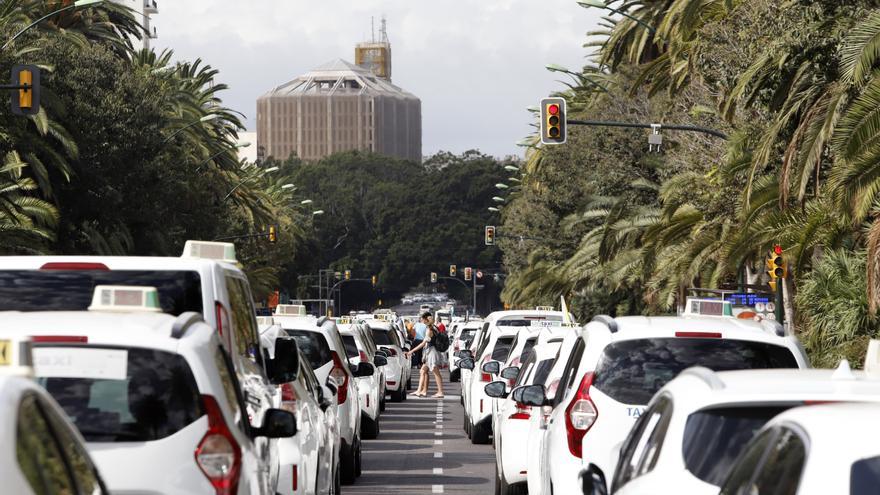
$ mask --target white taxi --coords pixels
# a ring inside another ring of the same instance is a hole
[[[369,331],[363,323],[352,321],[346,317],[336,319],[340,331],[348,360],[350,364],[357,366],[361,363],[373,363],[375,371],[373,375],[357,379],[361,410],[361,431],[363,439],[376,439],[380,431],[380,425],[381,405],[383,401],[385,392],[385,379],[384,368],[387,364],[387,359],[383,356],[376,353],[375,347],[371,347],[365,336]]]
[[[862,372],[852,372],[845,360],[837,370],[758,370],[714,372],[706,368],[693,368],[686,370],[659,391],[634,426],[622,447],[619,461],[610,481],[615,495],[646,495],[656,493],[657,486],[676,486],[676,492],[685,495],[716,495],[733,463],[756,432],[775,416],[793,407],[831,402],[880,402],[880,380],[870,379]]]
[[[877,419],[880,414],[880,406],[873,404],[834,404],[802,407],[790,410],[774,418],[755,436],[733,466],[720,491],[720,495],[746,495],[757,493],[804,495],[843,494],[856,495],[876,495],[880,481],[880,448],[877,441]]]
[[[450,378],[450,382],[457,382],[461,380],[461,375],[462,371],[458,366],[458,362],[461,358],[459,355],[460,351],[468,349],[476,334],[483,324],[482,320],[478,319],[472,319],[468,321],[455,322],[450,330],[451,336],[447,359],[449,364]]]
[[[687,300],[685,313],[681,316],[649,317],[633,316],[616,318],[598,316],[585,326],[566,357],[556,361],[561,373],[547,387],[556,389],[554,394],[546,394],[543,386],[524,387],[523,403],[546,409],[541,418],[533,418],[531,428],[541,430],[529,447],[530,454],[528,483],[530,493],[571,493],[581,489],[578,476],[584,466],[593,463],[607,476],[616,465],[618,448],[654,394],[683,370],[695,366],[703,366],[717,371],[747,369],[782,368],[807,368],[807,358],[797,338],[776,322],[747,320],[733,317],[730,302],[693,298]]]
[[[162,314],[156,287],[97,286],[88,311],[58,312],[4,313],[0,318],[0,336],[32,337],[34,372],[39,383],[52,395],[88,443],[88,448],[112,492],[215,493],[219,489],[238,494],[261,494],[275,489],[274,467],[255,444],[256,437],[283,438],[296,434],[296,419],[290,412],[268,408],[261,427],[253,427],[248,417],[243,390],[217,332],[203,321],[200,314],[189,312],[176,316]]]
[[[345,347],[335,321],[326,317],[317,318],[307,315],[303,306],[297,305],[278,305],[273,317],[275,322],[280,325],[288,335],[296,339],[300,351],[307,359],[320,383],[337,397],[335,411],[337,416],[340,440],[339,462],[342,484],[353,484],[361,472],[361,441],[360,432],[361,410],[356,381],[357,369],[348,362]],[[362,369],[367,377],[375,371],[371,367]]]
[[[386,392],[394,402],[401,402],[407,399],[407,385],[411,371],[410,359],[405,354],[406,343],[401,342],[399,333],[395,328],[394,323],[384,318],[379,319],[368,319],[364,321],[371,333],[373,340],[378,348],[387,354],[387,364],[384,369],[385,377]]]

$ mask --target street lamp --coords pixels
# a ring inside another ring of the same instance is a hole
[[[228,194],[223,198],[223,202],[224,201],[228,200],[235,191],[246,182],[251,178],[246,177],[234,187],[230,190]],[[260,174],[261,176],[267,173],[275,172],[275,171],[279,170],[279,167],[271,167],[261,171]]]
[[[509,180],[516,183],[521,183],[521,180],[519,178],[513,177],[511,177],[507,180]]]
[[[587,8],[591,8],[591,7],[604,9],[623,16],[630,19],[644,27],[653,34],[656,34],[656,29],[652,26],[637,18],[625,12],[607,5],[603,0],[581,0],[577,2],[580,7]]]
[[[498,203],[505,203],[506,201],[505,199],[497,196],[492,198],[493,200],[494,201]]]
[[[242,142],[234,145],[230,148],[227,148],[216,153],[204,161],[200,163],[196,169],[196,172],[200,171],[202,167],[216,158],[221,155],[235,149],[245,148],[250,146],[252,144],[249,142]]]
[[[300,202],[301,205],[309,205],[313,203],[313,200],[309,199],[307,199]]]
[[[282,191],[283,190],[287,190],[295,188],[295,185],[291,183],[288,183],[281,186]]]
[[[575,78],[580,82],[586,82],[606,93],[610,92],[606,87],[592,80],[585,75],[574,72],[568,69],[557,64],[549,64],[544,67],[551,72],[565,73]]]
[[[495,185],[497,189],[504,190],[511,188],[506,184],[502,183],[498,183]]]
[[[195,121],[179,129],[166,138],[163,142],[163,145],[167,143],[177,135],[183,131],[196,125],[218,119],[220,115],[212,113],[206,115]]]
[[[490,207],[489,206],[488,211],[495,213],[497,213],[501,211],[499,208],[494,207]]]
[[[317,211],[313,211],[312,214],[314,216],[318,216],[326,214],[324,210],[315,210]]]
[[[520,168],[515,166],[509,165],[507,166],[505,166],[504,169],[511,172],[519,172],[520,170]]]
[[[45,20],[60,13],[77,8],[91,5],[103,2],[105,0],[78,0],[72,4],[52,12],[36,20],[15,34],[11,39],[6,42],[0,50],[4,50],[13,42],[28,30]]]

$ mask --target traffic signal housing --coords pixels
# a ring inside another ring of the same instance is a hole
[[[473,278],[473,270],[471,267],[468,267],[464,268],[464,280],[467,281],[471,281]]]
[[[268,228],[268,234],[267,232],[268,241],[271,243],[276,243],[278,239],[277,238],[277,226],[271,224]]]
[[[345,270],[344,273],[344,280],[350,280],[351,278],[351,274],[352,274],[351,270]]]
[[[453,278],[457,276],[457,266],[455,265],[450,265],[449,270],[450,277],[454,277]]]
[[[496,230],[495,226],[485,226],[485,243],[488,247],[495,244]]]
[[[783,256],[783,250],[778,244],[768,255],[766,262],[767,272],[770,278],[769,285],[775,291],[777,286],[778,280],[786,278],[787,274],[787,265]]]
[[[17,65],[12,68],[11,81],[11,86],[16,88],[11,93],[11,108],[13,113],[17,115],[29,116],[38,114],[40,109],[41,92],[40,75],[40,70],[37,66],[31,65]]]
[[[564,144],[567,140],[567,109],[566,100],[562,98],[545,98],[541,100],[541,142],[544,144]]]
[[[372,275],[371,280],[372,286],[375,287],[378,285],[378,279],[377,275]]]
[[[438,274],[435,272],[431,272],[430,277],[430,279],[431,283],[436,284],[438,281]]]

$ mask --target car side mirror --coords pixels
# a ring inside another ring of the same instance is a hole
[[[474,359],[466,358],[461,360],[458,364],[459,368],[468,370],[472,370],[475,368],[475,364],[473,360]]]
[[[530,386],[522,387],[521,398],[519,402],[525,405],[536,407],[543,407],[546,403],[546,394],[543,385],[532,385]]]
[[[390,356],[389,355],[388,352],[382,349],[378,349],[376,352],[377,355],[382,356],[386,358]]]
[[[264,437],[272,439],[283,438],[289,438],[295,436],[297,432],[296,419],[295,415],[289,411],[278,409],[270,409],[265,412],[262,426],[258,428],[253,428],[253,437]]]
[[[493,398],[506,398],[508,394],[507,395],[506,388],[506,384],[502,381],[495,381],[486,385],[484,388],[486,395]]]
[[[520,371],[520,367],[508,367],[501,371],[500,376],[502,378],[510,380],[515,380],[518,378]]]
[[[500,371],[500,363],[497,361],[490,361],[483,364],[482,369],[483,372],[493,375],[497,375]]]
[[[607,495],[608,493],[607,483],[604,474],[595,464],[591,463],[588,468],[584,470],[579,474],[582,482],[583,493],[586,495]]]
[[[388,361],[386,357],[379,355],[375,355],[377,356],[374,356],[373,364],[378,367],[386,366],[388,363]]]
[[[367,377],[372,376],[375,372],[375,368],[373,364],[369,363],[362,362],[359,363],[354,372],[354,377]]]
[[[518,403],[522,403],[522,395],[523,389],[522,387],[518,387],[511,392],[510,396],[512,400]]]
[[[322,397],[320,401],[319,402],[319,406],[322,411],[322,412],[326,412],[327,410],[332,404],[326,397]]]
[[[469,350],[462,350],[458,352],[458,356],[462,359],[473,359],[474,357],[473,352]]]
[[[271,384],[278,385],[296,380],[299,369],[299,350],[295,339],[288,337],[278,337],[275,342],[275,358],[266,361],[266,372]]]

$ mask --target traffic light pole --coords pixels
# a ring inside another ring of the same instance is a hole
[[[784,319],[785,313],[783,305],[784,303],[783,289],[784,279],[780,279],[777,281],[775,298],[776,302],[775,315],[776,319],[779,323],[784,325]]]
[[[267,233],[250,234],[234,236],[229,236],[217,238],[212,241],[214,242],[234,241],[238,240],[254,238],[269,237],[270,233],[266,232]]]
[[[473,277],[474,285],[473,289],[469,288],[467,283],[458,278],[452,277],[438,276],[438,279],[443,280],[453,280],[457,282],[462,284],[466,290],[471,290],[472,292],[474,303],[474,311],[476,311],[476,278],[475,273]]]
[[[608,121],[596,121],[567,119],[566,124],[571,125],[603,127],[617,127],[628,128],[651,129],[681,131],[696,132],[710,135],[725,140],[729,139],[727,135],[719,131],[709,128],[699,126],[687,125],[665,124],[661,125],[655,124],[629,123]]]

